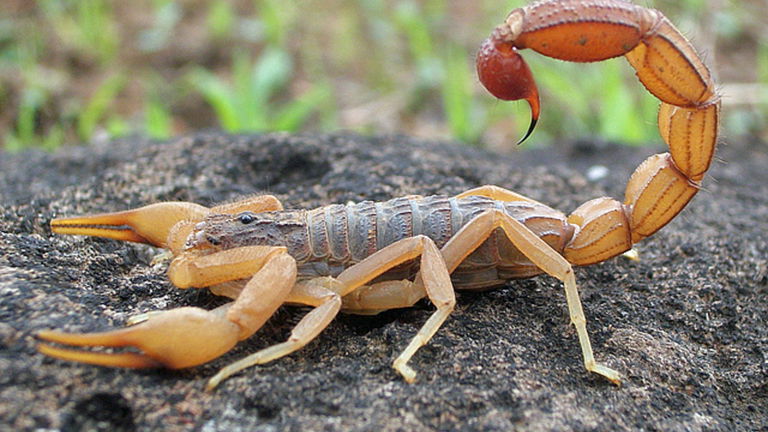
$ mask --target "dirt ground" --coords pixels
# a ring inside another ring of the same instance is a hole
[[[161,143],[126,140],[105,147],[69,148],[57,154],[28,153],[17,156],[0,155],[0,408],[0,429],[127,430],[357,430],[361,431],[434,430],[662,430],[666,431],[763,430],[768,429],[768,154],[764,145],[731,143],[722,146],[704,188],[684,212],[660,232],[637,246],[642,260],[635,262],[620,257],[576,271],[597,358],[624,374],[621,388],[583,371],[576,335],[569,323],[561,286],[549,276],[513,282],[501,290],[459,294],[457,309],[429,345],[420,350],[411,363],[419,373],[416,384],[406,384],[389,365],[433,310],[428,303],[371,317],[341,316],[317,339],[298,353],[232,377],[212,394],[203,392],[204,381],[222,366],[260,348],[283,340],[306,309],[282,308],[259,333],[219,360],[186,371],[131,371],[67,363],[42,356],[35,351],[34,333],[40,329],[97,330],[119,327],[134,313],[189,305],[211,308],[222,302],[204,290],[176,290],[166,281],[164,265],[149,266],[157,249],[107,240],[52,235],[47,225],[54,216],[121,210],[163,200],[189,200],[207,205],[266,190],[294,208],[366,199],[379,200],[406,194],[453,194],[487,182],[512,189],[568,212],[585,200],[602,195],[621,197],[629,174],[651,151],[586,142],[504,156],[444,143],[397,137],[285,135],[234,136],[204,134]],[[606,166],[608,174],[593,180],[586,174]]]

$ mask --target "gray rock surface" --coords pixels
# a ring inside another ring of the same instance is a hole
[[[49,328],[89,331],[121,327],[129,315],[190,304],[212,309],[223,301],[203,290],[176,290],[168,282],[162,265],[148,265],[158,251],[146,246],[72,236],[53,236],[47,226],[53,216],[121,210],[163,200],[189,200],[207,205],[265,191],[275,194],[291,208],[366,199],[381,200],[405,194],[453,194],[484,183],[500,184],[568,212],[587,199],[602,195],[621,196],[630,172],[650,151],[585,143],[502,156],[468,148],[398,137],[258,135],[238,136],[207,134],[159,143],[128,139],[105,147],[67,148],[56,154],[30,153],[0,157],[0,429],[125,430],[404,430],[663,430],[668,431],[767,430],[768,419],[768,156],[764,147],[724,145],[703,190],[688,208],[667,227],[638,246],[641,262],[620,258],[576,270],[597,357],[624,374],[624,386],[616,387],[584,371],[574,330],[569,325],[562,288],[549,276],[514,282],[502,290],[459,294],[457,310],[429,345],[419,351],[412,363],[419,373],[416,384],[408,385],[390,367],[390,363],[432,311],[428,303],[371,317],[341,316],[315,341],[296,354],[230,378],[213,394],[203,392],[204,381],[222,366],[260,348],[283,340],[305,310],[283,307],[260,332],[217,361],[185,371],[133,371],[74,364],[47,358],[35,352],[34,332]],[[609,168],[605,177],[591,182],[584,173],[597,164]]]

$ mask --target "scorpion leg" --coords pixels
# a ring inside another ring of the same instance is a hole
[[[422,235],[403,239],[391,244],[371,255],[362,261],[343,271],[337,278],[344,286],[341,296],[346,296],[390,269],[406,262],[420,257],[420,275],[427,296],[437,309],[414,337],[406,348],[394,361],[393,366],[404,378],[408,382],[414,382],[416,372],[407,365],[408,361],[419,348],[428,342],[437,330],[454,309],[455,303],[455,295],[448,271],[438,248],[431,239]]]
[[[386,310],[410,307],[427,295],[426,291],[423,285],[409,280],[394,280],[380,282],[370,285],[364,285],[342,298],[342,310],[347,313],[363,315],[374,315]]]
[[[142,353],[107,353],[80,351],[41,344],[38,350],[47,355],[67,360],[106,366],[141,368],[162,366],[173,369],[185,368],[205,363],[227,352],[239,341],[254,334],[284,301],[294,284],[296,276],[296,263],[283,247],[249,246],[224,251],[184,261],[171,272],[170,278],[181,286],[205,286],[222,282],[222,274],[229,274],[230,280],[252,276],[235,301],[210,311],[192,307],[185,307],[151,314],[138,325],[108,332],[84,334],[71,334],[53,331],[41,331],[37,337],[47,342],[72,346],[131,347],[138,348]]]
[[[454,198],[464,198],[470,196],[481,196],[490,198],[499,201],[509,202],[520,201],[525,201],[540,204],[539,202],[510,190],[494,185],[482,185],[459,194]]]
[[[523,224],[499,210],[493,209],[484,212],[465,225],[442,249],[443,257],[450,273],[470,254],[478,247],[498,228],[502,229],[508,238],[528,259],[545,272],[563,282],[565,289],[567,303],[571,320],[576,328],[582,351],[584,364],[587,370],[601,375],[615,384],[619,384],[620,380],[618,372],[595,361],[586,327],[586,321],[580,300],[573,270],[571,264]]]
[[[215,388],[221,381],[242,370],[257,364],[263,364],[296,351],[314,339],[337,315],[342,305],[342,296],[352,298],[345,304],[352,304],[353,308],[378,309],[411,305],[426,293],[438,309],[414,338],[408,348],[396,360],[394,366],[408,382],[413,382],[416,373],[406,363],[417,349],[428,341],[453,309],[455,298],[449,276],[442,261],[439,251],[432,240],[423,235],[401,240],[388,246],[341,273],[337,278],[323,277],[297,283],[284,302],[316,306],[295,327],[287,341],[261,350],[224,368],[211,378],[207,386],[208,391]],[[423,282],[415,283],[407,280],[382,282],[369,286],[363,285],[389,269],[420,256],[422,272],[428,275]],[[401,294],[397,299],[387,298],[389,294]]]
[[[293,329],[287,341],[268,347],[224,367],[207,382],[206,390],[212,390],[225,379],[245,369],[255,365],[263,364],[290,354],[298,350],[317,337],[337,315],[341,307],[341,298],[336,291],[340,291],[341,284],[336,279],[323,277],[297,283],[292,290],[285,302],[315,306]]]
[[[347,314],[366,315],[375,315],[387,310],[410,307],[427,295],[423,285],[406,279],[384,281],[369,285],[362,285],[342,298],[341,310]],[[313,285],[325,290],[330,290],[337,293],[343,293],[344,289],[340,282],[331,276],[314,278],[306,281],[299,281],[284,303],[297,306],[318,306],[322,303],[317,300],[325,297],[319,293],[310,288]],[[242,289],[242,283],[225,283],[208,288],[215,294],[232,298],[236,298]]]
[[[237,201],[218,205],[211,208],[211,212],[215,213],[234,214],[245,211],[249,211],[258,213],[262,212],[277,211],[283,210],[283,207],[280,201],[273,195],[257,195]]]

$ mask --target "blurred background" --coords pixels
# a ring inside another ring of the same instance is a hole
[[[474,72],[474,55],[480,43],[512,8],[524,5],[526,1],[472,0],[146,0],[120,1],[94,0],[1,0],[0,5],[0,146],[10,151],[32,148],[54,149],[64,145],[94,142],[138,134],[161,139],[202,129],[221,129],[232,132],[353,130],[363,133],[399,133],[428,138],[450,139],[493,148],[511,149],[529,124],[529,111],[525,102],[498,102],[481,89]],[[768,140],[768,0],[636,0],[637,4],[660,9],[688,36],[712,68],[723,94],[724,139]],[[527,147],[586,137],[634,144],[660,143],[655,124],[657,101],[644,90],[623,58],[590,65],[569,64],[523,51],[538,81],[543,103],[542,121]]]

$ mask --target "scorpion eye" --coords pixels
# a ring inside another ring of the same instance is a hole
[[[237,219],[243,224],[249,224],[256,220],[256,216],[251,212],[243,212],[237,216]]]

